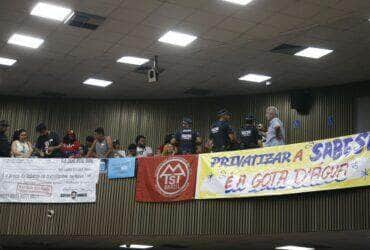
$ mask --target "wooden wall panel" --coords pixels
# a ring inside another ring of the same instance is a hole
[[[134,202],[135,179],[109,180],[103,175],[100,179],[97,190],[97,202],[93,204],[0,204],[0,235],[76,235],[99,236],[151,236],[228,235],[250,235],[301,232],[347,230],[370,230],[370,188],[364,188],[274,197],[267,197],[252,199],[215,200],[151,204]],[[205,137],[219,107],[226,107],[233,112],[233,124],[236,128],[241,124],[246,113],[253,114],[265,123],[264,111],[267,106],[274,105],[279,108],[282,119],[285,123],[289,143],[299,142],[332,137],[349,134],[353,132],[353,98],[349,95],[316,91],[312,109],[309,115],[303,117],[290,108],[289,94],[262,95],[228,98],[150,101],[112,101],[21,99],[0,98],[0,119],[10,120],[13,129],[23,127],[30,131],[32,141],[36,138],[34,127],[39,121],[45,121],[50,128],[62,134],[69,127],[74,129],[81,139],[92,132],[98,126],[103,126],[113,138],[119,138],[124,146],[132,142],[138,133],[146,135],[151,146],[155,147],[161,143],[166,133],[175,131],[178,127],[182,117],[188,115],[193,117],[195,127]],[[46,217],[48,209],[55,209],[55,215],[52,219]],[[292,122],[297,119],[301,121],[301,128],[293,128]],[[330,115],[334,118],[334,125],[329,127],[327,120]]]
[[[329,95],[318,92],[314,96],[313,106],[309,115],[300,115],[294,110],[290,109],[290,99],[288,94],[265,95],[212,99],[196,99],[153,101],[101,101],[79,100],[20,99],[0,98],[0,119],[8,119],[12,125],[11,129],[24,128],[28,130],[32,141],[36,141],[35,127],[39,122],[43,121],[53,130],[63,136],[68,128],[74,129],[82,142],[87,135],[93,134],[94,129],[99,126],[105,127],[106,133],[120,140],[122,145],[126,146],[134,141],[136,135],[142,134],[147,136],[149,144],[154,148],[162,143],[166,134],[178,130],[183,116],[189,116],[193,118],[195,128],[200,131],[202,137],[207,137],[209,133],[209,127],[215,119],[217,110],[224,107],[233,112],[232,125],[236,128],[240,127],[246,114],[253,114],[266,125],[265,110],[267,106],[273,105],[279,108],[281,118],[285,124],[288,142],[292,143],[332,137],[351,133],[353,129],[352,96]],[[301,120],[301,128],[293,128],[292,124],[293,120]],[[330,115],[334,118],[334,126],[328,126],[327,120]]]
[[[56,235],[119,236],[181,236],[204,235],[264,235],[268,234],[325,231],[370,230],[370,188],[362,188],[292,195],[277,197],[267,197],[243,199],[190,201],[174,203],[138,203],[134,201],[135,187],[135,179],[113,180],[108,180],[105,175],[101,175],[97,191],[97,202],[93,204],[0,204],[0,235]],[[54,218],[47,218],[48,209],[55,210]]]

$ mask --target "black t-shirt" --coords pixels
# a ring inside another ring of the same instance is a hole
[[[181,154],[194,154],[196,151],[196,138],[199,137],[199,133],[194,131],[190,128],[188,129],[183,129],[180,131],[176,133],[175,138],[177,142],[179,142],[179,149],[178,153]]]
[[[222,151],[229,150],[230,144],[229,134],[233,133],[233,130],[227,121],[217,121],[212,125],[211,130],[210,138],[213,142],[213,151]]]
[[[7,136],[3,133],[0,133],[0,157],[9,157],[10,155],[11,146],[9,141],[8,140]]]
[[[45,153],[49,147],[53,147],[58,146],[61,142],[58,135],[54,132],[50,132],[46,135],[42,135],[38,137],[36,147],[37,148]],[[59,150],[55,150],[49,155],[45,154],[45,157],[50,158],[57,158],[62,156],[60,150],[58,149]]]
[[[85,144],[86,145],[82,145],[83,155],[86,156],[90,148],[91,147],[87,147],[89,146]]]
[[[258,146],[258,140],[261,140],[261,137],[256,127],[252,125],[248,125],[241,127],[239,134],[239,139],[241,143],[240,147],[243,149],[257,148]]]

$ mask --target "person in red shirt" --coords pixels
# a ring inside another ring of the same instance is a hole
[[[72,129],[69,129],[67,132],[66,136],[63,137],[63,142],[60,150],[64,158],[80,158],[81,156],[81,145]]]

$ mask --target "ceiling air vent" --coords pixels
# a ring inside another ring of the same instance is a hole
[[[75,27],[83,28],[92,30],[96,30],[105,20],[106,18],[101,16],[89,14],[88,13],[76,11],[73,15],[67,22],[67,24],[68,24]]]
[[[274,53],[277,53],[289,55],[293,55],[295,54],[299,51],[303,50],[306,47],[302,46],[287,44],[282,44],[276,47],[271,50],[270,51]]]

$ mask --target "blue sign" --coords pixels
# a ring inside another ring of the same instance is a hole
[[[124,178],[128,178],[136,176],[135,175],[135,158],[133,157],[129,157],[125,158],[112,158],[108,160],[108,179]]]
[[[300,120],[294,120],[293,123],[293,128],[300,128],[301,127],[301,123]]]
[[[107,160],[105,159],[101,159],[100,162],[100,173],[106,173],[107,171]]]
[[[333,116],[329,116],[327,120],[328,126],[333,126],[334,124],[334,117]]]

